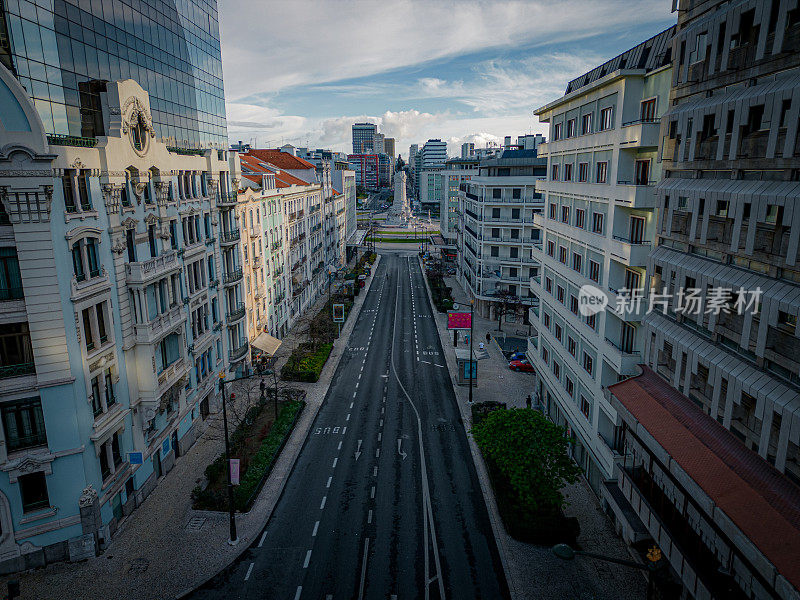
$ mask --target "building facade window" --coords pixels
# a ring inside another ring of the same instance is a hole
[[[0,301],[7,300],[22,299],[24,296],[18,257],[16,248],[12,247],[0,247]]]
[[[4,403],[0,406],[6,443],[9,452],[30,448],[47,445],[47,438],[40,397],[13,401]]]
[[[22,506],[24,514],[48,508],[50,505],[45,473],[40,471],[19,476],[17,481],[19,486]]]

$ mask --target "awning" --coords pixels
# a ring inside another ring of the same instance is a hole
[[[282,343],[280,340],[266,333],[262,333],[251,342],[251,345],[266,353],[270,357],[274,356]]]

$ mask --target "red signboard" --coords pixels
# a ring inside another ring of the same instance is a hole
[[[471,323],[471,313],[467,312],[448,312],[448,329],[470,329]]]

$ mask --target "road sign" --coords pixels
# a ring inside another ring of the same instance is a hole
[[[134,465],[143,465],[143,452],[128,452],[128,460],[129,464]]]
[[[471,323],[471,314],[468,312],[448,312],[448,329],[470,329]]]
[[[333,322],[339,323],[343,323],[345,319],[345,308],[344,304],[333,304]]]
[[[236,458],[230,458],[230,471],[231,481],[232,485],[239,485],[240,481],[240,459]]]

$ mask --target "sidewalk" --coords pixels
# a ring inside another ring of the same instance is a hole
[[[469,387],[455,384],[456,363],[453,348],[453,333],[447,329],[447,316],[433,309],[443,349],[463,419],[467,429],[469,442],[513,600],[540,600],[546,598],[565,598],[571,600],[640,600],[646,596],[646,582],[643,576],[633,569],[579,557],[569,562],[556,558],[548,548],[517,541],[507,534],[502,524],[483,460],[469,430],[471,426],[471,415],[468,403]],[[478,361],[478,385],[473,388],[473,402],[492,400],[505,402],[510,407],[525,408],[527,395],[534,393],[534,374],[512,372],[496,341],[498,323],[475,314],[473,323],[474,351],[478,354],[478,343],[486,341],[486,332],[492,334],[492,341],[486,347],[489,357]],[[581,478],[578,482],[565,488],[564,493],[568,503],[564,513],[578,518],[581,528],[578,542],[582,549],[625,559],[631,558],[626,545],[617,535],[588,484]],[[445,284],[451,287],[454,301],[463,306],[469,306],[469,296],[454,278],[446,277]],[[503,323],[503,328],[511,336],[518,329],[527,331],[527,326]],[[459,347],[467,348],[463,341],[459,341]]]
[[[263,529],[276,504],[317,413],[324,399],[374,277],[374,267],[365,289],[359,294],[317,384],[291,383],[282,385],[305,390],[306,407],[250,512],[237,515],[237,528],[240,541],[236,547],[228,545],[229,526],[227,513],[192,510],[190,491],[203,480],[205,467],[225,449],[220,435],[201,435],[193,447],[177,461],[171,472],[164,477],[143,504],[124,521],[103,555],[80,563],[55,563],[42,569],[3,578],[0,587],[4,592],[7,579],[20,580],[23,600],[66,598],[77,600],[163,600],[176,597],[196,587],[227,566],[253,542]],[[295,331],[284,339],[284,348],[291,349],[303,340]],[[278,370],[286,362],[289,352],[277,364]],[[312,310],[318,310],[327,298],[323,297]],[[230,385],[240,398],[245,394]],[[221,417],[215,414],[209,421]]]

